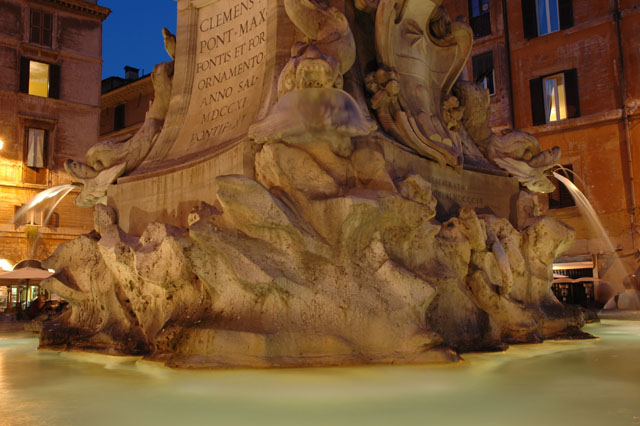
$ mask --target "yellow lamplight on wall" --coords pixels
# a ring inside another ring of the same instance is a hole
[[[4,146],[4,142],[1,138],[0,140],[0,150],[2,150]]]
[[[6,259],[0,259],[0,270],[5,271],[11,271],[13,268],[13,264],[12,266],[11,262]]]

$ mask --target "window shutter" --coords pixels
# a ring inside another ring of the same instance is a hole
[[[42,13],[43,18],[42,37],[42,44],[51,47],[52,45],[52,15],[49,13]]]
[[[29,78],[30,66],[29,68],[30,63],[29,59],[21,56],[20,61],[20,77],[19,79],[20,83],[19,91],[23,93],[29,93]]]
[[[59,99],[60,97],[60,66],[56,64],[50,64],[49,69],[49,92],[48,94],[50,98]]]
[[[120,130],[124,128],[125,126],[125,112],[126,104],[121,104],[117,106],[116,105],[114,112],[114,131]]]
[[[579,102],[578,87],[577,70],[574,68],[564,72],[565,84],[566,97],[567,109],[567,117],[571,118],[580,116],[580,107]]]
[[[562,30],[572,27],[574,25],[573,16],[572,0],[558,0],[560,28]]]
[[[480,82],[486,77],[490,75],[494,68],[493,63],[493,52],[491,51],[483,54],[477,55],[472,57],[472,61],[474,80],[476,82]]]
[[[537,15],[535,3],[535,0],[522,0],[522,14],[523,18],[524,38],[529,39],[534,38],[538,36],[537,23]]]
[[[531,97],[532,119],[533,125],[541,125],[546,123],[545,117],[544,100],[543,86],[542,82],[542,78],[537,78],[530,81],[530,93]]]
[[[34,43],[41,44],[41,31],[42,27],[41,22],[41,12],[32,10],[30,20],[30,35],[31,33],[30,41]]]

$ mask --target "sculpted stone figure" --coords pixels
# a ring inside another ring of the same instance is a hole
[[[354,0],[357,8],[375,14],[375,26],[355,33],[337,0],[284,0],[285,11],[303,38],[295,43],[274,87],[277,98],[239,140],[221,139],[220,153],[192,151],[203,157],[218,155],[235,162],[222,174],[205,159],[189,157],[193,163],[173,165],[165,180],[150,172],[156,189],[160,181],[176,193],[184,188],[170,185],[173,180],[207,175],[206,188],[213,197],[188,204],[182,226],[146,222],[144,231],[125,233],[121,212],[100,204],[96,207],[94,232],[60,246],[44,265],[58,271],[42,285],[70,302],[71,309],[43,326],[41,346],[139,355],[177,367],[265,367],[457,361],[461,352],[503,349],[510,343],[529,343],[560,336],[583,337],[584,316],[579,309],[563,306],[551,293],[552,262],[573,243],[574,233],[566,224],[541,216],[529,191],[521,193],[514,227],[509,208],[521,190],[517,180],[495,170],[504,167],[531,190],[547,190],[544,173],[559,151],[540,151],[536,140],[520,132],[497,137],[488,126],[488,101],[477,87],[456,81],[470,51],[472,34],[463,22],[451,22],[437,0]],[[116,177],[136,168],[162,126],[167,103],[161,89],[139,136],[94,147],[87,155],[87,164],[68,163],[73,175],[85,183],[86,205],[99,200]],[[258,0],[249,2],[202,2],[202,17],[223,25],[222,36],[247,27],[251,19],[271,20],[279,2]],[[193,37],[199,12],[194,3],[184,1],[185,32]],[[191,110],[181,102],[198,83],[195,75],[171,102],[171,113]],[[377,51],[357,62],[355,40],[374,40]],[[488,183],[499,200],[487,202],[473,179]],[[279,74],[241,75],[241,83],[274,79]],[[467,158],[493,174],[462,169]],[[170,73],[167,65],[153,83],[166,87]],[[164,33],[168,52],[175,52],[175,39]],[[228,107],[239,99],[220,97],[217,101]],[[209,41],[226,40],[208,32]],[[371,93],[368,106],[361,86]],[[228,84],[230,93],[245,86]],[[501,217],[493,210],[508,205]],[[383,130],[370,118],[373,110]],[[185,207],[173,204],[171,214]]]
[[[461,81],[455,85],[453,92],[460,101],[464,111],[461,121],[467,133],[478,147],[492,163],[512,174],[526,187],[531,191],[545,193],[552,192],[556,189],[545,173],[558,163],[561,153],[558,147],[542,151],[538,142],[532,135],[518,131],[509,131],[500,135],[494,134],[489,127],[490,107],[489,92],[478,85]]]
[[[463,153],[459,137],[447,129],[442,116],[442,104],[462,70],[471,51],[473,36],[469,26],[461,22],[451,22],[443,9],[439,7],[440,1],[406,0],[381,0],[376,10],[376,46],[382,71],[375,76],[377,85],[369,84],[369,90],[384,90],[385,94],[378,99],[374,106],[385,130],[420,154],[437,161],[442,165],[461,167],[463,163]]]
[[[468,57],[472,38],[469,27],[461,22],[451,22],[438,1],[396,0],[375,2],[358,1],[357,6],[364,11],[376,11],[376,44],[382,68],[366,77],[366,87],[372,95],[371,106],[376,112],[383,127],[388,133],[420,154],[434,159],[443,165],[462,166],[465,156],[476,166],[491,167],[487,161],[517,177],[522,184],[534,192],[550,192],[555,189],[544,173],[557,163],[561,154],[558,147],[542,152],[538,142],[533,136],[515,130],[501,135],[494,134],[489,127],[489,96],[480,86],[464,81],[456,81]],[[459,122],[464,129],[464,134],[460,134]]]
[[[330,6],[326,0],[285,0],[285,10],[292,21],[308,39],[297,43],[292,48],[292,58],[287,64],[281,73],[278,83],[278,98],[282,97],[285,93],[294,89],[309,88],[334,88],[342,89],[343,83],[343,74],[350,69],[355,60],[355,42],[345,16],[334,7]]]
[[[332,152],[343,157],[349,156],[352,151],[351,137],[367,135],[376,128],[375,124],[366,118],[353,98],[343,90],[343,74],[351,68],[355,60],[355,41],[345,16],[325,1],[307,0],[285,0],[285,10],[293,22],[308,39],[303,42],[297,42],[292,49],[292,57],[281,73],[278,82],[278,101],[268,116],[261,122],[254,124],[249,131],[250,138],[259,143],[280,140],[290,143],[306,145],[317,142],[325,142]]]
[[[66,171],[78,182],[83,184],[82,190],[76,199],[76,204],[85,207],[89,207],[99,203],[105,203],[107,187],[122,175],[130,173],[140,165],[150,151],[163,127],[164,121],[167,114],[171,93],[171,82],[174,70],[174,61],[157,65],[151,75],[154,91],[154,98],[150,105],[143,124],[133,137],[124,139],[118,138],[108,140],[97,144],[90,148],[85,157],[85,163],[67,160],[64,165]],[[175,37],[164,27],[163,32],[167,52],[172,58],[175,53]]]

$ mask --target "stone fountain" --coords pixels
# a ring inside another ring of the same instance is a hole
[[[457,360],[459,352],[501,349],[510,344],[581,335],[582,312],[559,304],[551,292],[552,261],[573,244],[573,231],[561,222],[540,215],[535,194],[554,189],[544,173],[559,159],[559,149],[542,151],[534,137],[518,131],[495,135],[489,127],[489,94],[479,86],[458,79],[471,51],[473,36],[467,23],[452,20],[436,0],[178,0],[177,37],[164,30],[165,46],[173,61],[157,65],[152,75],[156,95],[141,130],[129,140],[108,141],[90,148],[84,163],[67,161],[66,170],[85,186],[75,203],[96,207],[94,232],[60,246],[45,264],[58,272],[43,285],[69,302],[72,309],[43,326],[41,347],[136,355],[182,367],[255,367],[438,362]]]

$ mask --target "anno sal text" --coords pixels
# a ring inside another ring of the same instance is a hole
[[[198,122],[192,129],[191,141],[199,143],[213,138],[215,143],[241,136],[243,130],[255,118],[260,102],[267,56],[267,40],[268,16],[267,0],[221,0],[202,10],[198,22],[198,34],[196,48],[195,77],[192,95],[196,97],[196,101],[190,104],[198,109],[192,116],[199,117]]]

